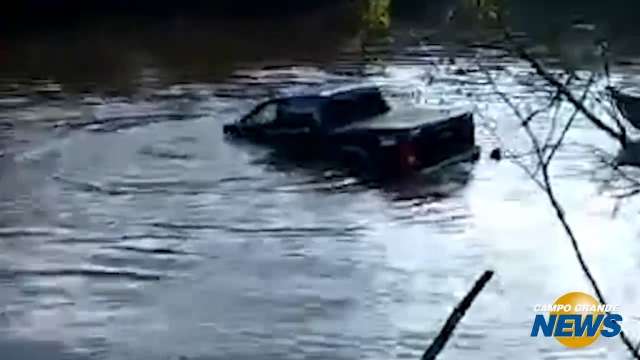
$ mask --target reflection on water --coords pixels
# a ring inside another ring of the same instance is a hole
[[[604,340],[584,351],[569,351],[552,341],[529,338],[532,305],[551,301],[566,291],[589,289],[545,200],[517,166],[483,159],[473,166],[462,165],[392,183],[370,183],[327,165],[302,165],[279,160],[264,147],[224,142],[221,125],[237,118],[264,95],[330,83],[373,81],[384,85],[393,101],[415,104],[474,104],[484,116],[477,116],[477,138],[485,152],[497,143],[486,127],[490,126],[513,147],[525,147],[524,137],[479,70],[476,59],[500,75],[496,80],[524,101],[536,102],[536,94],[518,82],[527,81],[529,70],[498,51],[466,49],[453,58],[448,49],[430,41],[419,42],[403,29],[391,28],[395,41],[364,39],[360,33],[306,18],[300,31],[258,23],[210,24],[190,23],[132,33],[110,29],[10,43],[12,57],[0,68],[0,229],[0,352],[11,359],[63,359],[65,351],[83,359],[179,359],[418,358],[451,308],[483,269],[494,268],[497,275],[467,314],[443,358],[615,358],[622,353],[618,342]],[[636,220],[633,203],[610,216],[616,202],[598,191],[598,184],[572,170],[596,166],[590,153],[569,146],[559,153],[557,187],[588,259],[612,303],[622,305],[626,332],[634,333],[638,313]],[[602,135],[580,120],[570,140],[613,148]],[[549,124],[539,123],[534,127],[543,132]]]

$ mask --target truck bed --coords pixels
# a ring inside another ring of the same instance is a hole
[[[431,108],[394,108],[386,113],[369,119],[360,121],[339,128],[334,131],[339,132],[362,129],[381,130],[410,130],[427,125],[449,120],[464,114],[470,112],[470,108],[439,109]]]

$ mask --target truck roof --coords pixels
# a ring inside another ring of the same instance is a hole
[[[470,109],[463,107],[448,109],[426,108],[415,107],[417,108],[398,108],[380,115],[364,120],[349,124],[336,130],[337,132],[359,129],[386,129],[390,130],[413,129],[427,124],[431,124],[447,120],[469,113]]]
[[[337,88],[317,94],[293,96],[280,98],[270,101],[276,101],[282,106],[280,111],[284,114],[296,116],[300,114],[316,114],[321,122],[325,125],[331,127],[338,127],[369,118],[385,113],[390,109],[379,88],[372,86],[355,86],[357,87]]]
[[[315,101],[319,106],[323,100],[338,99],[353,99],[364,96],[378,96],[382,97],[382,92],[380,88],[374,85],[354,84],[356,85],[346,85],[338,87],[334,86],[329,86],[307,90],[297,94],[280,96],[270,101],[290,102],[294,103],[299,101],[302,102],[311,102]]]
[[[278,97],[284,99],[302,97],[329,97],[341,93],[349,93],[366,91],[373,92],[381,92],[381,88],[375,84],[367,83],[349,83],[343,84],[336,85],[336,84],[316,86],[298,90],[294,92],[286,92]]]
[[[283,105],[282,109],[283,113],[295,116],[302,114],[317,114],[321,122],[339,132],[357,129],[384,129],[393,130],[417,128],[426,124],[449,120],[469,112],[470,109],[463,107],[451,108],[397,107],[391,108],[384,99],[379,88],[375,86],[352,85],[328,90],[317,94],[293,96],[281,98],[276,100]]]

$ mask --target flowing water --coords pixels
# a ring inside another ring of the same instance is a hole
[[[535,103],[537,95],[517,81],[527,78],[527,67],[494,50],[468,50],[452,55],[447,48],[427,41],[368,44],[365,54],[355,36],[336,41],[312,54],[302,39],[286,50],[272,51],[267,59],[258,56],[269,47],[255,40],[248,51],[233,51],[217,42],[210,45],[194,31],[187,45],[163,32],[137,38],[100,30],[83,42],[72,36],[46,46],[32,39],[5,51],[9,59],[1,74],[0,127],[0,359],[418,359],[455,305],[485,268],[497,273],[468,312],[441,358],[446,359],[503,359],[620,358],[625,354],[618,339],[604,339],[584,350],[567,350],[554,340],[529,337],[535,304],[550,303],[567,291],[591,291],[545,196],[520,168],[508,161],[494,162],[486,155],[498,143],[495,134],[515,148],[527,142],[507,107],[494,94],[477,62],[501,75],[496,79],[511,94]],[[271,154],[268,148],[225,141],[221,126],[238,118],[264,95],[341,82],[379,82],[397,106],[457,104],[476,105],[477,138],[484,155],[478,163],[462,165],[392,183],[370,184],[322,164],[292,164]],[[618,209],[593,172],[598,165],[593,153],[577,145],[561,149],[554,173],[558,192],[588,260],[609,299],[623,308],[625,330],[633,336],[640,311],[637,279],[640,274],[637,211],[630,200]],[[580,118],[569,139],[614,151],[615,145]],[[171,54],[161,57],[141,45],[152,37]],[[267,36],[246,31],[240,38]],[[290,35],[273,34],[272,43]],[[98,49],[116,47],[115,54]]]

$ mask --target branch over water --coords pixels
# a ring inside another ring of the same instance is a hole
[[[424,360],[432,360],[436,358],[444,348],[446,344],[452,335],[456,327],[472,304],[475,299],[492,277],[495,272],[488,270],[483,273],[483,274],[476,282],[472,288],[462,300],[455,308],[434,340],[428,349],[426,350],[421,359]]]

